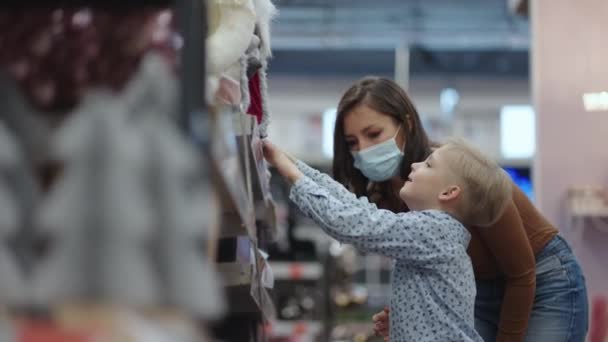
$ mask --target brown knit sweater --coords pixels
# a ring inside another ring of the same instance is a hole
[[[536,287],[535,264],[535,255],[557,234],[557,230],[543,217],[526,196],[517,186],[513,184],[513,199],[500,219],[492,227],[475,227],[470,229],[472,237],[468,250],[473,264],[476,279],[483,280],[503,278],[505,282],[505,292],[501,312],[497,341],[523,341],[534,300]]]

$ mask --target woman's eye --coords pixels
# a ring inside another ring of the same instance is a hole
[[[356,141],[346,141],[347,146],[350,148],[352,148],[356,146]]]
[[[381,134],[383,132],[370,132],[369,134],[369,138],[373,139],[378,138]]]

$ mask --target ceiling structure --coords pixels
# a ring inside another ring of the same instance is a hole
[[[451,73],[469,75],[527,77],[529,61],[528,53],[530,40],[528,19],[514,14],[507,0],[273,0],[280,12],[272,26],[272,45],[275,52],[272,68],[273,73],[288,73],[351,74],[356,73],[393,74],[395,64],[395,49],[399,47],[409,49],[409,65],[410,75]]]
[[[419,46],[432,50],[527,50],[529,45],[529,30],[527,18],[515,15],[511,11],[507,0],[273,0],[280,13],[273,27],[273,46],[277,49],[320,49],[335,48],[358,49],[392,49],[396,46]]]

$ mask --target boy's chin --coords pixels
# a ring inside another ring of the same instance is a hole
[[[411,209],[415,202],[409,197],[407,195],[402,189],[399,194],[400,199]]]
[[[406,192],[404,188],[401,188],[399,192],[399,196],[401,200],[408,204],[408,197]]]
[[[419,211],[419,210],[423,210],[426,208],[424,204],[424,200],[423,200],[419,198],[415,198],[410,194],[402,192],[401,191],[400,196],[400,197],[410,210]]]

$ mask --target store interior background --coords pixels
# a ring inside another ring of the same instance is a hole
[[[386,0],[369,1],[363,0],[276,0],[280,13],[273,26],[272,41],[274,55],[269,68],[269,99],[273,119],[269,133],[272,140],[293,154],[321,168],[330,168],[331,158],[326,154],[332,129],[329,112],[336,107],[341,95],[352,82],[368,74],[394,78],[407,89],[433,138],[461,135],[506,166],[531,177],[534,202],[574,247],[585,271],[590,297],[608,293],[608,233],[605,219],[571,216],[568,205],[568,193],[571,188],[590,187],[607,188],[608,181],[608,103],[594,109],[584,107],[583,94],[608,91],[608,46],[605,42],[608,31],[608,2],[604,0],[584,0],[573,2],[565,0],[510,1],[502,0],[434,0],[416,1]],[[501,127],[501,109],[512,106],[531,106],[518,111]],[[514,148],[521,155],[510,158],[504,154],[504,148]],[[532,155],[527,156],[531,142],[535,148]],[[373,267],[378,260],[360,264]],[[516,14],[518,6],[528,7]]]
[[[0,8],[0,156],[0,342],[115,340],[143,341],[308,342],[380,342],[384,338],[374,335],[372,316],[389,303],[391,260],[364,254],[333,240],[289,202],[289,185],[264,161],[262,139],[267,134],[276,145],[317,168],[331,174],[335,110],[344,91],[362,76],[373,75],[394,79],[409,93],[432,140],[440,142],[450,136],[462,136],[497,160],[569,242],[583,267],[593,311],[590,327],[602,327],[602,305],[608,302],[608,46],[608,0],[148,0],[113,3],[86,0],[73,7],[62,1],[50,1],[41,9],[36,1],[20,0],[21,6]]]

